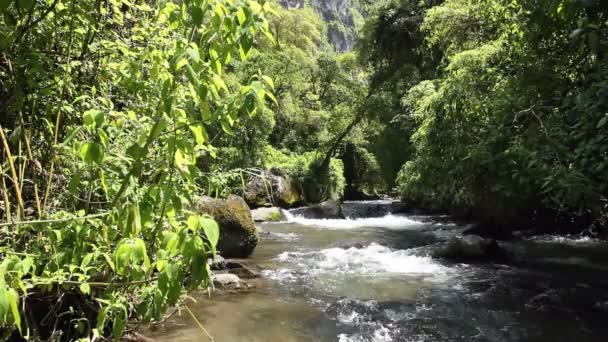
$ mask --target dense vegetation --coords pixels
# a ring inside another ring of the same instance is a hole
[[[602,0],[421,0],[354,1],[351,13],[334,15],[319,1],[292,10],[266,0],[0,0],[0,261],[0,332],[5,336],[34,336],[67,340],[100,336],[120,338],[128,322],[160,321],[168,307],[182,302],[190,289],[210,287],[207,260],[215,255],[219,235],[217,223],[193,209],[202,193],[213,196],[242,195],[248,182],[269,173],[286,178],[301,191],[287,206],[340,198],[359,199],[395,191],[408,202],[430,208],[472,213],[475,218],[501,225],[528,220],[544,210],[583,221],[583,227],[605,228],[608,206],[608,5]],[[345,46],[331,46],[337,33],[350,37],[361,26],[356,51],[340,52]]]
[[[240,117],[254,115],[271,96],[272,79],[259,73],[251,73],[243,83],[224,81],[232,59],[246,60],[258,31],[272,37],[265,14],[272,10],[265,2],[220,0],[164,1],[75,1],[71,0],[27,1],[0,1],[0,97],[1,101],[0,138],[2,145],[2,257],[0,283],[0,320],[5,338],[13,334],[70,340],[81,337],[108,336],[121,337],[128,319],[161,319],[167,307],[175,304],[189,289],[209,286],[208,258],[214,255],[219,234],[216,222],[189,210],[197,195],[200,173],[195,164],[199,156],[216,154],[208,132],[218,127],[228,132]]]
[[[402,125],[402,132],[407,138],[402,149],[410,151],[398,177],[398,189],[406,199],[439,208],[458,209],[475,209],[477,216],[497,223],[514,221],[535,210],[548,209],[586,217],[586,222],[604,219],[607,213],[608,176],[608,103],[605,98],[608,93],[608,6],[602,1],[555,0],[551,1],[472,1],[468,0],[422,1],[400,0],[385,4],[367,24],[361,44],[362,61],[373,69],[372,86],[384,104],[383,110],[393,121]]]

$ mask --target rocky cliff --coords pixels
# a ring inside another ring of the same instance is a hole
[[[357,31],[363,23],[364,14],[364,10],[360,0],[276,0],[283,6],[289,8],[301,8],[307,5],[311,6],[314,10],[322,16],[327,24],[328,30],[328,40],[336,51],[343,52],[352,50],[356,41]]]

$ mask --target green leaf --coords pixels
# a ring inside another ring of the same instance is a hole
[[[89,165],[93,163],[102,164],[104,156],[104,151],[102,146],[96,143],[88,142],[83,145],[80,151],[80,155],[83,160]]]
[[[195,251],[190,263],[191,279],[190,278],[191,284],[189,285],[193,288],[197,288],[203,283],[210,279],[210,270],[209,265],[207,262],[207,256],[204,250],[199,250]]]
[[[79,288],[82,293],[86,295],[90,295],[91,291],[91,288],[89,284],[87,283],[84,283],[80,284]]]
[[[230,123],[227,119],[222,118],[220,121],[221,127],[222,125],[222,129],[226,134],[233,135],[234,135],[234,131]]]
[[[16,325],[19,331],[21,332],[21,319],[19,309],[19,301],[20,301],[18,293],[13,289],[9,289],[7,293],[12,318],[12,322]]]
[[[213,80],[214,84],[217,89],[223,89],[226,91],[228,91],[228,89],[225,83],[221,77],[215,74],[213,76]]]
[[[135,160],[139,159],[142,156],[143,152],[143,148],[137,143],[135,143],[129,147],[126,152],[128,156]]]
[[[240,25],[243,25],[246,21],[247,18],[245,13],[242,7],[239,7],[237,11],[237,17]]]
[[[107,319],[109,308],[108,306],[105,306],[100,309],[98,314],[97,317],[97,329],[100,331],[104,331],[104,329]]]
[[[200,106],[200,107],[202,118],[205,122],[209,122],[212,120],[212,116],[209,104],[207,101],[206,97],[205,99],[201,99]]]
[[[78,192],[80,184],[81,184],[81,176],[80,171],[72,176],[68,184],[68,189],[72,194],[76,194]]]
[[[93,259],[93,257],[96,255],[93,253],[88,253],[83,259],[81,262],[80,268],[84,271],[88,266]]]
[[[201,59],[198,47],[197,48],[196,44],[192,43],[193,47],[192,45],[187,51],[188,55],[189,56],[191,61],[195,63],[199,63],[201,60]]]
[[[266,96],[272,100],[274,104],[278,106],[278,102],[274,95],[270,92],[266,92]]]
[[[176,233],[170,232],[166,232],[162,243],[161,248],[171,254],[173,254],[177,251],[177,247],[179,242],[179,237]]]
[[[269,77],[264,75],[263,74],[262,79],[274,90],[275,87],[272,78]]]
[[[598,129],[603,127],[608,121],[608,115],[606,116],[605,116],[598,122],[597,127]]]
[[[125,324],[126,326],[127,317],[126,308],[123,307],[119,314],[115,314],[113,318],[112,331],[112,335],[114,339],[115,340],[119,340],[122,336],[124,332]]]
[[[208,141],[208,137],[205,129],[203,125],[199,124],[195,125],[193,125],[189,126],[189,127],[193,134],[198,145],[201,145]]]
[[[211,218],[205,217],[199,219],[199,223],[202,227],[205,234],[207,238],[213,247],[216,247],[219,240],[219,235],[220,231],[217,222]]]
[[[115,265],[111,258],[107,253],[104,253],[102,254],[105,259],[107,263],[114,272],[115,270]]]
[[[97,131],[98,135],[103,146],[103,147],[107,147],[109,144],[109,138],[107,134],[103,129],[99,128]]]
[[[182,58],[176,63],[175,68],[176,73],[178,71],[185,66],[188,65],[188,60],[186,58]]]
[[[0,325],[4,325],[8,321],[9,307],[10,307],[8,293],[4,278],[4,274],[3,273],[1,277],[0,275]]]
[[[114,259],[116,267],[116,272],[120,275],[125,275],[127,268],[130,264],[131,257],[133,245],[130,240],[123,240],[118,246],[115,251],[114,255]]]
[[[140,232],[142,227],[141,224],[141,218],[140,211],[138,203],[135,203],[128,206],[126,210],[126,219],[124,232],[126,236],[136,237]]]
[[[190,229],[195,232],[199,229],[200,225],[199,215],[190,215],[187,220],[187,224]]]
[[[83,121],[85,125],[92,129],[101,127],[105,121],[105,113],[99,110],[89,110],[83,113]]]
[[[66,137],[63,142],[63,144],[67,145],[68,144],[74,139],[81,130],[81,129],[80,125],[79,127],[76,127],[71,130]]]
[[[191,15],[194,25],[199,26],[201,25],[203,21],[204,13],[202,9],[200,7],[196,6],[192,6],[191,9],[190,15]]]
[[[30,271],[34,263],[34,262],[33,258],[29,257],[25,257],[21,262],[21,271],[23,275],[27,275]]]

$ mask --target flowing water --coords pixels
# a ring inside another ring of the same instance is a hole
[[[428,257],[430,248],[462,232],[466,227],[447,222],[443,217],[400,216],[388,214],[382,217],[349,219],[314,220],[291,216],[289,222],[261,225],[261,240],[249,263],[262,267],[262,276],[253,292],[238,294],[217,294],[210,298],[200,296],[197,305],[189,304],[193,311],[216,341],[295,341],[604,341],[608,340],[608,267],[607,246],[602,242],[586,239],[542,237],[507,246],[518,253],[525,262],[513,265],[449,263]],[[206,341],[201,331],[188,315],[171,318],[165,328],[150,333],[159,341]]]

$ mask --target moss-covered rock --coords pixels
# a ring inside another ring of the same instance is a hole
[[[297,180],[292,177],[283,175],[279,170],[272,170],[264,172],[261,176],[255,177],[248,182],[245,188],[244,197],[246,202],[253,208],[276,206],[290,208],[303,203],[302,187]]]
[[[287,219],[283,213],[282,209],[277,207],[271,207],[269,208],[260,208],[252,210],[252,217],[255,222],[277,222],[284,221]]]
[[[235,196],[231,196],[227,199],[216,199],[204,196],[202,197],[197,206],[197,212],[211,215],[217,222],[220,228],[220,236],[217,248],[222,256],[230,258],[241,258],[250,256],[253,252],[258,242],[258,235],[249,207],[242,197]]]

